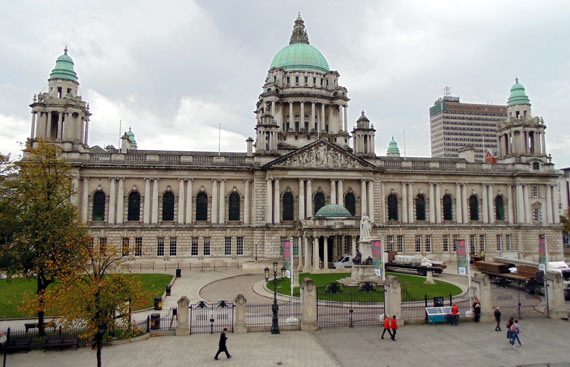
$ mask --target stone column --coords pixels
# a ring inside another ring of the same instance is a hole
[[[467,186],[466,184],[462,184],[462,203],[463,217],[464,223],[468,223],[469,221],[468,211],[467,196]]]
[[[546,208],[545,213],[544,220],[543,224],[551,224],[552,222],[552,194],[551,186],[547,184],[545,187],[546,189],[546,201],[545,206]]]
[[[351,236],[351,254],[354,256],[356,253],[356,236]]]
[[[429,222],[433,224],[434,222],[435,224],[435,207],[434,188],[434,184],[432,183],[428,183],[429,187]]]
[[[415,196],[413,190],[413,183],[410,182],[408,185],[408,217],[409,223],[414,223],[415,220],[414,215],[414,200]]]
[[[344,131],[347,132],[348,132],[347,123],[348,125],[347,110],[347,106],[343,106],[344,108]]]
[[[150,184],[150,180],[149,178],[145,178],[145,187],[144,196],[143,217],[143,223],[145,224],[149,224],[150,220],[150,209],[151,195]]]
[[[343,180],[339,180],[338,183],[338,192],[337,203],[342,206],[344,206],[344,195],[343,184]]]
[[[240,334],[247,333],[246,318],[246,305],[247,301],[243,294],[238,294],[235,300],[235,314],[234,333]]]
[[[438,182],[435,187],[435,219],[436,223],[441,223],[442,219],[441,210],[441,200],[440,185]]]
[[[309,246],[309,238],[307,237],[303,237],[304,258],[303,271],[304,272],[309,272],[312,267],[311,256]]]
[[[323,247],[324,245],[323,254],[323,268],[325,271],[328,270],[328,250],[329,246],[328,245],[328,241],[329,237],[328,236],[324,236],[324,242]]]
[[[395,315],[399,325],[403,325],[402,312],[402,307],[401,286],[399,281],[397,277],[393,276],[387,276],[384,284],[385,288],[385,308],[385,314],[391,318]]]
[[[456,184],[456,200],[455,206],[456,216],[456,220],[457,224],[462,224],[463,222],[462,200],[461,197],[461,184],[457,183]]]
[[[288,123],[289,121],[289,127],[293,127],[294,121],[294,117],[293,102],[290,102],[289,105],[289,118]],[[284,130],[287,131],[286,127]]]
[[[110,178],[110,196],[109,200],[108,219],[108,224],[112,225],[115,224],[115,216],[116,206],[115,201],[116,195],[115,182],[115,178]]]
[[[193,222],[193,208],[192,210],[193,204],[193,179],[189,179],[187,180],[186,201],[186,208],[185,223],[190,224]]]
[[[317,235],[313,239],[313,270],[317,272],[320,268],[319,249],[319,240]]]
[[[509,224],[514,224],[514,214],[513,205],[512,186],[510,185],[508,185],[507,195],[508,205],[507,210],[508,208],[508,220]]]
[[[313,216],[312,201],[312,180],[310,179],[308,180],[307,181],[307,185],[306,204],[306,217],[309,218]]]
[[[266,180],[266,223],[268,224],[272,224],[272,181],[269,177]]]
[[[123,224],[124,208],[124,178],[119,178],[118,190],[117,201],[117,224]]]
[[[545,134],[543,133],[539,134],[541,135],[541,151],[540,153],[544,155],[546,154],[545,143]]]
[[[244,180],[245,191],[244,204],[244,224],[249,226],[250,222],[250,189],[249,180]]]
[[[224,225],[225,221],[225,192],[226,194],[225,185],[225,179],[220,180],[219,197],[219,223]]]
[[[493,186],[492,184],[488,186],[488,192],[487,190],[488,198],[489,220],[489,223],[495,223],[494,206],[493,190]]]
[[[152,224],[157,224],[158,222],[158,190],[159,192],[158,183],[159,179],[158,178],[154,178],[153,182],[152,203]]]
[[[84,144],[88,145],[88,141],[89,125],[89,120],[85,120],[85,135]]]
[[[472,285],[475,297],[479,299],[481,307],[481,322],[490,322],[494,320],[494,316],[493,314],[494,310],[492,306],[491,292],[490,279],[488,275],[480,273],[475,273],[472,279]]]
[[[82,199],[81,207],[82,219],[83,223],[87,223],[89,220],[89,182],[88,178],[83,178],[83,182]]]
[[[297,270],[301,271],[304,267],[304,262],[305,260],[303,254],[304,256],[304,243],[303,238],[305,237],[299,236],[297,242],[298,240],[297,250],[298,248],[298,263]]]
[[[321,105],[321,114],[320,121],[321,119],[320,127],[321,131],[326,131],[325,128],[326,121],[325,120],[325,105],[323,102]]]
[[[183,224],[184,222],[184,215],[185,207],[184,203],[185,193],[184,191],[185,187],[185,183],[184,179],[179,178],[178,181],[179,181],[178,204],[178,219],[177,217],[178,224]]]
[[[371,180],[367,182],[368,188],[368,196],[367,194],[368,202],[368,212],[369,218],[371,223],[374,223],[375,218],[374,217],[374,190],[373,186],[374,182]]]
[[[568,317],[564,296],[564,287],[563,280],[561,274],[549,273],[545,273],[546,286],[548,294],[549,304],[549,318],[556,319]]]
[[[407,207],[408,209],[407,202],[407,184],[403,182],[402,183],[402,189],[401,187],[402,193],[402,198],[401,202],[402,212],[402,223],[408,223],[408,214]]]
[[[559,211],[559,196],[556,191],[557,190],[557,186],[552,186],[552,187],[554,191],[552,197],[553,195],[553,205],[554,209],[553,218],[553,223],[557,224],[560,222]]]
[[[305,115],[304,110],[304,102],[301,102],[300,105],[300,123],[299,130],[304,128],[304,124],[305,118],[304,120]]]
[[[482,210],[482,219],[483,223],[488,223],[488,215],[487,196],[487,185],[483,183],[482,188],[481,194]]]
[[[213,224],[217,224],[218,222],[218,195],[219,197],[218,188],[218,181],[216,180],[212,180],[212,195],[211,216],[211,223]]]
[[[524,214],[525,218],[524,223],[531,223],[532,221],[530,204],[528,199],[529,197],[529,192],[528,185],[522,185],[523,191]]]
[[[189,308],[190,300],[186,296],[182,296],[177,302],[178,307],[177,310],[177,321],[176,336],[183,336],[190,335]]]
[[[299,207],[298,218],[300,220],[304,220],[305,218],[305,204],[304,185],[304,181],[303,179],[299,179],[299,184],[298,182],[299,188],[298,187],[299,192],[298,207]]]
[[[362,179],[364,180],[361,180],[361,217],[363,217],[368,215],[367,206],[367,195],[366,184],[366,180]]]
[[[63,114],[60,112],[58,112],[58,135],[60,135],[56,138],[63,139],[64,136],[63,131]]]
[[[317,290],[313,280],[309,278],[305,278],[301,286],[302,304],[301,329],[303,331],[314,331],[318,330],[317,313]]]
[[[336,204],[336,181],[333,179],[331,179],[330,182],[330,204]]]
[[[309,127],[309,131],[312,131],[314,129],[315,121],[315,104],[313,101],[311,104],[311,115],[310,122],[311,126]]]
[[[279,179],[275,179],[274,191],[274,202],[273,223],[275,224],[279,224],[281,219],[280,214],[280,190]]]
[[[36,112],[32,112],[32,121],[31,130],[30,139],[34,139],[35,138],[36,122]]]

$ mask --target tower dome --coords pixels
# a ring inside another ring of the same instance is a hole
[[[315,215],[315,218],[325,218],[323,217],[332,218],[346,218],[353,217],[351,213],[344,207],[340,205],[336,204],[330,204],[326,205],[319,209]]]
[[[519,82],[518,78],[515,79],[515,84],[511,87],[510,92],[510,96],[508,100],[508,106],[510,106],[524,104],[530,105],[530,101],[527,95],[526,94],[524,86],[520,83]]]
[[[270,69],[277,68],[281,68],[287,71],[295,70],[310,71],[315,71],[325,73],[329,71],[329,66],[327,61],[321,52],[316,48],[310,45],[303,21],[300,15],[296,19],[295,24],[289,45],[280,50],[275,56],[270,66]]]
[[[396,141],[395,140],[393,136],[392,139],[389,144],[388,150],[387,151],[387,155],[390,156],[400,156],[400,152]]]

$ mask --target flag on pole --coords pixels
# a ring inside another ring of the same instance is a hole
[[[548,257],[547,252],[547,245],[546,240],[544,235],[540,235],[542,236],[539,236],[539,270],[542,271],[546,271],[547,263],[548,259],[546,258]]]
[[[371,247],[373,263],[374,269],[376,276],[381,277],[383,281],[385,278],[383,262],[382,256],[383,252],[382,240],[378,239],[379,240],[371,240]]]
[[[293,253],[291,247],[291,242],[289,239],[283,242],[283,267],[286,269],[285,272],[287,278],[292,279],[292,255]]]
[[[466,249],[466,244],[464,239],[460,239],[455,241],[457,256],[457,261],[458,271],[459,275],[468,275],[468,255]]]

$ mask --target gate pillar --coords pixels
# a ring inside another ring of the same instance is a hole
[[[317,316],[317,289],[312,279],[308,278],[305,278],[302,285],[301,285],[302,303],[301,330],[304,331],[314,331],[318,329]]]
[[[548,299],[549,315],[550,318],[559,318],[568,317],[568,313],[566,308],[564,296],[564,288],[561,274],[549,273],[545,273],[545,277],[547,289],[546,290]]]
[[[176,330],[176,336],[181,336],[190,335],[189,320],[189,308],[190,300],[186,296],[182,296],[177,302],[178,306],[177,313],[178,322]]]
[[[235,313],[235,319],[234,332],[238,334],[247,333],[246,318],[246,299],[243,294],[239,294],[235,299],[236,306]]]
[[[396,315],[396,318],[399,324],[403,325],[404,321],[402,318],[402,308],[401,287],[400,283],[397,277],[393,276],[387,276],[384,283],[385,295],[385,314],[392,318],[393,315]]]
[[[490,322],[494,320],[494,310],[492,305],[491,296],[491,284],[489,276],[486,274],[479,273],[475,273],[472,279],[473,289],[473,295],[478,298],[481,306],[481,321],[486,322]]]

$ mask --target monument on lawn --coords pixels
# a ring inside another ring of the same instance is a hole
[[[360,235],[358,243],[359,247],[353,259],[353,266],[350,278],[344,278],[338,281],[344,284],[352,286],[358,285],[358,283],[367,282],[382,283],[382,278],[377,276],[375,273],[372,258],[372,254],[371,243],[372,239],[371,234],[371,222],[369,217],[365,215],[362,218],[360,222]]]

